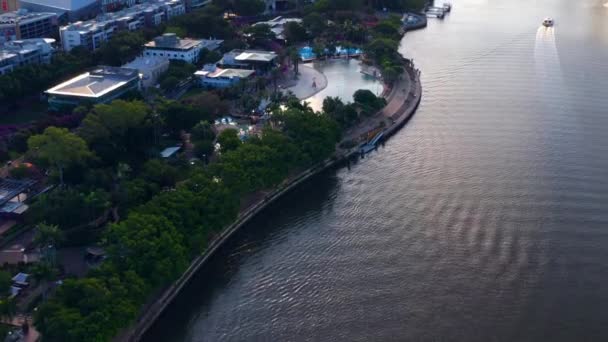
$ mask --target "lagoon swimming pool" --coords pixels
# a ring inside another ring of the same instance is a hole
[[[314,67],[322,72],[327,77],[328,81],[327,87],[323,90],[315,95],[305,100],[316,112],[322,109],[323,100],[328,96],[339,97],[345,102],[352,101],[354,92],[360,89],[366,89],[370,90],[377,95],[381,95],[383,90],[383,83],[373,77],[361,73],[360,61],[353,59],[346,60],[344,59],[338,59],[320,62],[315,62]]]
[[[343,48],[337,45],[336,49],[335,56],[357,56],[362,54],[364,52],[358,48]],[[307,61],[316,59],[317,55],[313,52],[313,48],[309,46],[304,46],[299,51],[302,60]],[[325,49],[326,54],[330,50]]]

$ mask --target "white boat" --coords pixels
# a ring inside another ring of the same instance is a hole
[[[551,18],[545,18],[543,21],[542,25],[546,27],[552,27],[554,24],[554,20]]]
[[[446,12],[450,12],[451,10],[452,5],[449,3],[443,3],[443,8],[445,11]]]

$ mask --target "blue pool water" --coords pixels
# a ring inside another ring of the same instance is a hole
[[[356,48],[348,48],[348,49],[337,46],[336,48],[336,52],[335,56],[344,56],[348,55],[353,56],[359,55],[363,53],[362,49]],[[313,51],[313,48],[309,46],[304,46],[299,51],[302,60],[309,60],[316,59],[316,55]],[[324,50],[328,53],[328,48]]]

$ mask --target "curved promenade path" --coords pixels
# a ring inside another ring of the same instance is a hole
[[[299,64],[299,73],[298,78],[293,85],[290,86],[283,89],[285,92],[290,91],[300,100],[304,100],[313,96],[327,87],[328,81],[325,75],[314,67],[312,63],[308,64]],[[313,81],[317,85],[313,88]]]
[[[114,341],[127,342],[141,341],[146,331],[158,318],[165,309],[169,305],[191,278],[231,236],[235,233],[253,217],[274,201],[313,176],[351,157],[359,154],[359,147],[346,150],[338,149],[333,157],[286,180],[277,188],[265,194],[260,200],[241,212],[235,222],[229,226],[211,242],[205,253],[194,259],[182,276],[166,289],[152,302],[142,308],[140,316],[136,322],[116,337]],[[376,129],[384,121],[384,132],[387,137],[394,133],[411,118],[420,102],[421,88],[418,71],[408,62],[407,72],[395,84],[389,94],[385,96],[387,100],[387,106],[372,118],[346,133],[352,136],[365,134],[370,130]]]

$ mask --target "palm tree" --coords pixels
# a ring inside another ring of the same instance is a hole
[[[288,55],[293,65],[294,71],[294,78],[298,79],[296,78],[299,73],[299,68],[300,56],[296,48],[292,46],[288,50]]]
[[[278,80],[281,78],[282,74],[280,68],[276,68],[271,71],[271,77],[273,85],[273,89],[275,94],[277,93],[278,85]]]

